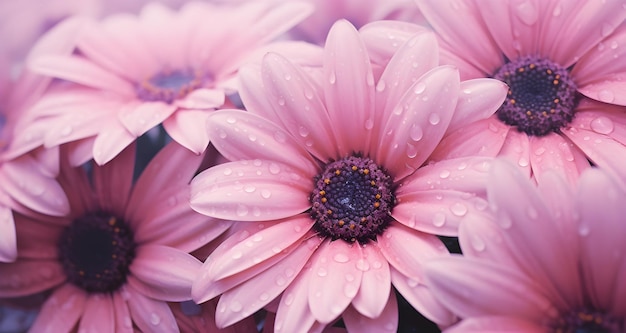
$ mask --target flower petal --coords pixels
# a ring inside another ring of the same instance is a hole
[[[460,82],[460,88],[461,94],[457,103],[456,110],[448,128],[448,133],[479,120],[487,119],[497,111],[505,100],[508,90],[508,86],[500,80],[485,78],[469,80]]]
[[[87,297],[87,293],[81,289],[70,284],[64,284],[53,292],[42,307],[33,324],[29,330],[33,332],[70,332],[75,326],[83,314]]]
[[[456,325],[446,330],[447,333],[477,333],[489,331],[493,331],[515,333],[546,333],[546,327],[527,320],[522,319],[515,316],[484,316],[482,317],[478,317],[466,318]]]
[[[272,105],[276,116],[300,146],[305,148],[320,160],[324,161],[341,156],[337,150],[337,140],[333,132],[333,123],[322,100],[321,91],[318,91],[305,74],[287,59],[275,53],[269,53],[263,59],[262,72],[265,91],[273,101]]]
[[[98,165],[102,165],[110,161],[133,142],[136,140],[136,137],[119,124],[120,125],[107,127],[98,134],[93,145],[93,158]]]
[[[224,157],[233,161],[244,160],[263,159],[283,163],[312,176],[318,173],[316,163],[307,150],[281,127],[269,121],[250,112],[225,110],[213,113],[209,118],[207,128],[210,133],[211,141]],[[285,116],[290,122],[294,121],[291,117]],[[305,123],[309,124],[314,119],[310,119]]]
[[[511,315],[533,321],[542,322],[551,316],[558,315],[557,311],[543,294],[542,289],[537,283],[519,272],[493,263],[458,256],[429,261],[425,266],[425,275],[427,283],[439,300],[462,318],[493,315]],[[502,303],[508,305],[503,307]]]
[[[313,187],[313,177],[305,176],[284,164],[259,160],[243,161],[220,164],[202,172],[191,181],[191,207],[200,213],[217,218],[248,221],[271,220],[293,216],[307,210],[311,206],[308,198]]]
[[[371,137],[369,122],[373,122],[374,112],[374,79],[370,61],[360,36],[354,27],[347,20],[339,20],[330,29],[325,46],[324,59],[324,76],[327,81],[324,85],[324,97],[335,135],[339,156],[332,156],[336,158],[346,156],[354,152],[365,152],[369,146]]]
[[[582,152],[569,141],[555,133],[541,137],[529,137],[530,149],[530,161],[532,168],[533,176],[539,184],[547,171],[556,171],[563,175],[568,182],[572,184],[576,184],[581,172],[586,168],[590,167],[589,163]]]
[[[315,246],[312,247],[305,242],[295,249],[286,257],[267,270],[264,271],[233,289],[227,291],[220,297],[216,314],[216,323],[218,327],[225,327],[253,314],[281,294],[291,283],[296,278],[315,250]]]
[[[381,310],[379,316],[372,318],[363,315],[356,309],[350,306],[347,308],[342,318],[344,321],[348,331],[359,332],[375,331],[376,332],[397,332],[398,324],[398,304],[394,292],[390,290],[384,306]]]
[[[50,289],[63,283],[67,279],[62,267],[58,261],[44,260],[24,260],[16,261],[11,263],[3,263],[0,266],[0,297],[6,298],[30,295]]]
[[[127,301],[133,321],[141,332],[160,332],[164,333],[171,332],[179,332],[175,319],[169,307],[166,302],[153,299],[145,296],[128,286],[121,292],[128,297]]]
[[[128,131],[135,136],[138,137],[142,135],[165,120],[176,111],[176,107],[172,105],[161,102],[138,102],[136,103],[128,103],[121,108],[118,113],[118,117],[121,122]]]
[[[194,90],[188,94],[182,99],[174,101],[174,105],[180,108],[187,109],[209,109],[218,108],[224,105],[225,101],[225,94],[222,90],[202,88]]]
[[[363,275],[360,287],[358,292],[352,301],[352,305],[358,313],[369,318],[376,318],[382,315],[383,311],[389,311],[388,296],[391,290],[391,285],[389,265],[377,246],[362,246],[363,258],[358,260],[356,264],[356,268],[363,271]]]
[[[192,152],[199,155],[206,150],[209,143],[209,134],[206,128],[206,123],[211,111],[205,110],[179,110],[163,121],[163,126],[168,135],[175,141]]]
[[[124,298],[121,293],[116,292],[112,294],[113,300],[113,305],[115,320],[115,332],[124,333],[133,333],[133,326],[131,317],[127,302]]]
[[[398,102],[386,123],[376,151],[376,160],[387,168],[396,180],[401,179],[416,170],[436,148],[447,129],[449,123],[453,116],[459,93],[460,82],[458,70],[450,66],[441,66],[433,69],[419,78]]]
[[[309,306],[308,297],[309,281],[313,274],[311,269],[305,267],[289,285],[284,292],[279,303],[274,324],[274,331],[277,333],[285,332],[286,333],[295,332],[303,328],[311,327],[315,322],[315,318],[312,313]]]
[[[382,64],[387,64],[396,51],[408,40],[416,34],[428,31],[426,27],[417,24],[406,22],[391,20],[380,20],[365,24],[359,30],[362,39],[367,47],[369,55],[373,63]]]
[[[362,278],[363,272],[357,268],[357,264],[362,258],[361,244],[349,244],[342,240],[331,241],[327,240],[322,244],[311,261],[313,274],[310,276],[308,297],[310,310],[318,322],[325,324],[330,323],[342,314],[357,294]]]
[[[64,229],[64,225],[59,225],[57,221],[53,221],[53,218],[44,216],[37,216],[33,218],[19,214],[15,214],[15,229],[17,236],[18,252],[21,259],[31,259],[40,260],[44,259],[51,260],[56,260],[58,257],[58,242]],[[3,229],[2,235],[5,236],[6,231],[12,229]],[[66,223],[70,222],[68,218]]]
[[[16,232],[13,214],[11,209],[3,204],[0,204],[0,230],[2,230],[2,234],[0,234],[0,262],[10,262],[14,261],[17,257],[17,251]]]
[[[191,299],[191,286],[199,270],[201,263],[191,255],[179,250],[169,247],[158,245],[145,245],[137,247],[136,256],[131,265],[130,270],[133,276],[137,277],[139,281],[149,287],[153,291],[147,296],[157,299],[167,301],[181,301]]]
[[[131,145],[120,153],[115,160],[102,166],[95,166],[93,170],[93,184],[102,210],[121,216],[124,214],[130,193],[131,188],[133,181],[133,175],[136,147],[135,145]]]
[[[235,274],[245,270],[282,252],[300,242],[303,235],[309,232],[313,226],[314,222],[306,215],[302,214],[295,217],[289,218],[262,229],[246,238],[241,240],[237,243],[227,247],[223,247],[225,251],[220,251],[218,255],[214,254],[215,259],[210,269],[212,278],[218,280]]]
[[[112,296],[109,294],[98,294],[94,293],[88,295],[84,308],[84,313],[80,321],[79,328],[78,326],[79,331],[92,332],[96,331],[106,333],[108,332],[112,333],[116,332],[115,327],[116,322],[114,312],[114,306]]]

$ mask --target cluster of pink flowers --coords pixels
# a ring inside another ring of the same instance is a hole
[[[5,307],[35,307],[36,315],[28,329],[32,332],[480,332],[626,333],[626,128],[626,2],[621,0],[585,1],[553,0],[230,0],[138,2],[57,0],[45,5],[27,0],[0,4],[0,78],[0,304]]]

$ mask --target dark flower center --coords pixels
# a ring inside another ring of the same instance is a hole
[[[101,213],[96,213],[77,218],[64,231],[59,241],[59,257],[69,282],[89,292],[98,292],[103,293],[115,291],[124,284],[129,273],[129,267],[135,256],[135,244],[131,230],[125,222],[109,214]]]
[[[316,187],[311,195],[310,200],[312,204],[311,217],[316,221],[315,228],[320,234],[333,240],[342,239],[348,242],[358,241],[363,244],[373,239],[385,229],[391,219],[390,213],[394,204],[394,199],[391,176],[371,159],[357,156],[352,156],[327,164],[324,171],[316,178]]]
[[[138,98],[144,101],[159,101],[167,103],[171,103],[177,99],[183,98],[192,91],[199,88],[203,85],[205,80],[203,76],[196,72],[189,70],[174,70],[161,72],[139,83],[136,87],[136,91]]]
[[[493,77],[509,84],[508,97],[497,112],[498,118],[507,125],[514,126],[520,131],[532,136],[543,136],[553,132],[557,132],[570,123],[574,115],[574,110],[578,102],[576,91],[576,86],[566,69],[547,59],[532,56],[528,56],[504,64]]]
[[[614,318],[602,312],[586,310],[576,311],[564,315],[554,329],[554,333],[622,333],[626,327],[624,325],[624,319]]]

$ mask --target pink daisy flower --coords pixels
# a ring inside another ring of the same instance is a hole
[[[510,161],[497,161],[492,168],[487,191],[493,214],[491,218],[472,221],[461,226],[460,241],[465,257],[436,259],[426,264],[425,275],[438,298],[464,320],[445,332],[479,332],[483,331],[514,332],[596,332],[626,333],[626,247],[623,239],[626,229],[624,221],[626,194],[607,173],[595,168],[584,170],[575,189],[556,173],[548,173],[536,188]]]
[[[447,130],[464,122],[455,116],[461,114],[469,118],[485,112],[485,104],[494,112],[504,99],[506,86],[496,80],[485,79],[460,82],[457,70],[450,66],[438,67],[437,45],[433,33],[418,34],[401,48],[378,79],[374,78],[369,58],[359,34],[349,22],[341,20],[332,27],[325,47],[322,73],[311,75],[278,54],[270,53],[264,57],[259,73],[254,65],[240,70],[242,99],[248,111],[232,110],[217,111],[209,117],[208,128],[216,148],[230,161],[202,172],[192,180],[191,208],[213,217],[253,222],[238,224],[238,229],[208,257],[192,290],[194,301],[201,303],[220,295],[216,316],[217,327],[225,327],[253,313],[273,300],[279,301],[274,328],[278,332],[319,331],[342,316],[349,330],[396,331],[398,318],[396,297],[392,285],[419,311],[440,325],[450,324],[454,319],[431,295],[422,278],[421,262],[432,256],[448,256],[448,251],[436,235],[456,235],[459,222],[485,208],[482,181],[489,159],[481,157],[451,159],[428,165],[424,164]],[[484,103],[467,103],[467,95],[482,95]]]
[[[189,253],[217,237],[230,227],[231,222],[212,219],[192,211],[188,204],[189,196],[188,184],[203,158],[172,142],[155,156],[136,182],[132,183],[135,154],[135,144],[130,146],[104,167],[90,164],[91,182],[84,167],[71,168],[65,161],[58,178],[70,200],[71,212],[62,217],[16,214],[16,225],[18,256],[16,262],[0,265],[0,297],[16,297],[51,290],[51,294],[43,306],[31,330],[35,332],[65,332],[97,329],[104,332],[131,332],[135,329],[145,332],[171,332],[178,331],[175,319],[167,303],[191,299],[191,285],[202,263]]]
[[[239,67],[253,52],[298,22],[310,12],[310,7],[305,4],[291,2],[273,6],[263,3],[254,3],[238,6],[220,6],[192,1],[176,13],[158,4],[147,5],[137,17],[126,14],[114,15],[87,27],[77,41],[78,52],[70,56],[42,56],[30,62],[31,68],[38,73],[75,83],[62,86],[46,95],[31,111],[35,119],[32,128],[26,128],[24,135],[35,136],[44,131],[43,145],[50,147],[70,142],[76,160],[83,162],[93,157],[98,164],[103,164],[110,160],[139,136],[160,124],[175,141],[196,153],[202,153],[209,143],[204,124],[210,110],[224,106],[226,94],[234,91],[232,81]]]
[[[32,150],[34,147],[17,143],[16,135],[21,129],[24,113],[28,107],[34,103],[48,86],[50,80],[23,70],[17,79],[13,77],[13,67],[9,60],[0,56],[0,185],[0,245],[0,263],[16,260],[17,252],[14,220],[12,210],[27,213],[31,211],[56,216],[67,214],[69,210],[69,204],[63,190],[55,178],[58,171],[58,150],[41,148]],[[73,50],[73,33],[80,25],[80,20],[70,20],[51,30],[38,41],[31,51],[29,58],[43,52],[47,53],[66,54]]]
[[[557,0],[516,2],[495,0],[481,1],[468,0],[440,1],[418,0],[419,9],[438,35],[441,46],[442,63],[458,66],[463,79],[490,77],[502,80],[509,85],[509,93],[505,102],[493,117],[450,135],[443,142],[444,151],[435,153],[434,159],[471,154],[507,156],[521,167],[529,176],[540,177],[545,170],[558,169],[574,184],[581,171],[588,166],[587,159],[626,180],[622,168],[626,160],[624,108],[605,104],[626,105],[626,97],[618,92],[626,89],[623,77],[626,73],[626,62],[620,60],[626,49],[626,26],[620,25],[626,17],[624,2],[615,0],[605,1],[566,2]],[[381,23],[386,26],[388,35],[381,35],[375,40],[387,44],[397,44],[407,36],[408,31],[424,28],[407,24]]]

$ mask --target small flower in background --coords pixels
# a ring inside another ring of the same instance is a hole
[[[245,221],[236,225],[236,232],[217,247],[207,259],[192,289],[194,300],[201,303],[220,295],[216,315],[217,327],[226,327],[252,314],[274,300],[279,300],[274,327],[274,331],[321,330],[341,317],[349,330],[396,331],[398,322],[398,306],[392,285],[419,311],[441,325],[450,325],[455,320],[431,295],[422,278],[421,262],[431,257],[450,255],[436,235],[456,235],[459,223],[469,215],[480,214],[487,204],[481,196],[489,158],[471,157],[447,160],[428,165],[424,164],[449,126],[462,126],[454,112],[472,116],[486,111],[463,102],[461,87],[471,92],[480,91],[493,113],[503,100],[507,88],[499,81],[485,79],[460,83],[457,70],[449,66],[437,67],[437,45],[433,33],[418,34],[399,50],[376,82],[362,39],[353,26],[342,19],[332,27],[326,43],[321,73],[310,75],[284,57],[271,53],[265,56],[259,71],[255,65],[241,71],[241,97],[248,112],[237,110],[216,111],[209,118],[208,130],[215,148],[231,161],[206,170],[195,177],[191,184],[191,205],[195,210],[213,217]]]
[[[619,91],[624,89],[623,77],[626,73],[626,63],[620,58],[624,53],[626,42],[626,27],[621,24],[626,17],[626,9],[621,1],[586,2],[540,1],[535,2],[491,1],[439,1],[421,0],[417,2],[423,15],[440,37],[442,63],[458,66],[463,79],[492,77],[506,82],[510,88],[506,101],[493,117],[451,134],[442,141],[443,151],[435,152],[433,159],[476,154],[488,156],[507,156],[525,170],[526,174],[538,178],[547,170],[557,169],[567,175],[568,181],[575,183],[580,172],[588,167],[587,158],[594,164],[607,169],[620,179],[624,179],[622,167],[626,161],[626,141],[621,133],[625,130],[624,116],[626,101]],[[397,45],[407,37],[409,31],[424,29],[418,25],[377,22],[387,28],[386,33],[371,38],[377,43]]]
[[[28,216],[16,213],[16,225],[18,256],[16,262],[0,265],[0,297],[17,297],[52,290],[33,326],[31,331],[70,332],[75,328],[84,329],[96,328],[103,331],[130,332],[135,327],[145,332],[178,331],[175,319],[166,302],[177,302],[191,299],[191,284],[202,263],[188,253],[203,246],[228,230],[232,222],[216,220],[194,212],[189,206],[188,182],[195,173],[203,158],[174,143],[170,143],[155,156],[134,185],[132,184],[135,153],[135,144],[131,145],[107,165],[72,168],[64,161],[59,179],[70,201],[71,211],[66,216],[54,217],[33,213]]]
[[[30,110],[31,126],[24,129],[22,136],[43,136],[43,143],[47,148],[71,142],[70,148],[83,156],[76,164],[80,164],[93,157],[98,164],[105,164],[138,137],[161,123],[167,134],[180,144],[199,155],[209,145],[204,123],[211,110],[225,106],[225,95],[235,91],[232,82],[241,63],[256,50],[287,30],[310,13],[310,7],[303,3],[291,2],[272,6],[262,3],[251,3],[236,7],[211,5],[207,3],[190,2],[177,12],[156,4],[145,6],[137,17],[126,14],[113,15],[84,28],[77,40],[77,52],[69,56],[42,55],[30,61],[30,68],[41,74],[71,82],[55,86],[55,90],[48,93]]]
[[[493,165],[488,182],[488,194],[493,213],[492,219],[472,221],[461,226],[460,239],[464,257],[447,258],[426,263],[426,279],[433,287],[436,296],[464,320],[445,332],[505,331],[510,332],[603,332],[620,333],[626,331],[626,247],[622,237],[626,234],[626,226],[624,222],[626,194],[608,174],[598,169],[588,169],[582,173],[576,188],[564,182],[562,175],[553,172],[547,173],[537,188],[513,165],[506,161],[498,161]]]

